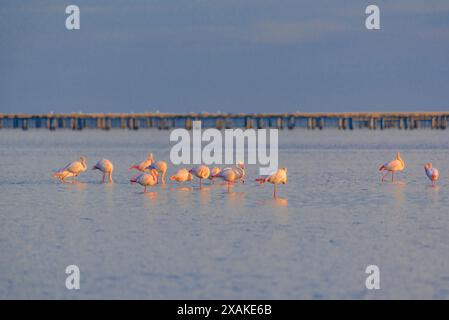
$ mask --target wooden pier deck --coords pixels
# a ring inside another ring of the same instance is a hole
[[[61,114],[0,114],[0,129],[20,129],[24,130],[41,128],[50,130],[69,129],[73,130],[94,129],[108,130],[113,129],[128,129],[132,130],[156,128],[162,130],[167,130],[175,128],[182,128],[191,129],[193,121],[201,119],[203,128],[215,128],[219,129],[234,128],[266,128],[289,129],[303,128],[312,130],[319,129],[336,128],[342,130],[366,129],[375,130],[391,129],[392,128],[410,130],[427,128],[432,129],[446,129],[449,116],[449,112],[388,112],[366,113],[359,112],[345,113],[292,113],[252,114],[248,113],[234,114],[204,113],[175,114],[169,113],[99,113],[85,114],[81,113]]]

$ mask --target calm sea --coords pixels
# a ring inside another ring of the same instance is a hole
[[[359,299],[418,298],[449,298],[449,132],[425,130],[407,131],[379,131],[357,130],[346,132],[333,130],[313,131],[297,130],[281,132],[279,136],[280,165],[288,168],[288,184],[278,187],[279,199],[272,200],[272,185],[259,186],[253,181],[258,167],[248,166],[248,182],[235,186],[230,194],[223,185],[208,185],[199,191],[197,180],[182,187],[171,183],[153,188],[145,195],[141,186],[129,184],[130,165],[143,159],[150,150],[157,159],[169,160],[169,132],[156,130],[126,131],[28,131],[0,130],[0,298],[51,298],[240,299],[354,298]],[[115,165],[115,184],[100,184],[100,172],[90,170],[82,174],[76,184],[63,184],[50,179],[52,171],[81,156],[88,156],[89,167],[102,158],[109,158]],[[380,183],[379,165],[393,158],[399,149],[406,163],[406,171],[397,174],[397,183]],[[74,264],[80,267],[82,289],[68,291],[65,286],[65,267]],[[377,265],[380,270],[380,290],[366,290],[367,265]],[[441,177],[437,187],[432,188],[424,173],[423,164],[430,161],[439,168]],[[177,169],[169,165],[169,174]]]

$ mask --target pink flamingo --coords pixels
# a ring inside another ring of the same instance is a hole
[[[102,183],[106,182],[105,181],[106,174],[107,174],[109,178],[109,182],[113,182],[112,176],[113,170],[113,165],[110,161],[106,159],[102,159],[101,161],[97,162],[98,163],[94,166],[93,166],[92,170],[98,170],[102,172],[103,173],[102,178]]]
[[[281,168],[271,175],[264,177],[258,178],[255,180],[261,184],[263,184],[267,182],[272,183],[274,186],[274,197],[276,200],[277,194],[277,184],[286,184],[287,180],[287,168]]]
[[[145,168],[151,170],[155,170],[161,173],[161,179],[160,179],[162,184],[165,184],[165,179],[167,168],[167,163],[164,161],[158,161],[152,164]]]
[[[383,182],[385,178],[391,171],[392,175],[392,183],[394,180],[394,174],[396,171],[400,171],[404,170],[405,166],[405,163],[401,157],[399,152],[397,152],[396,156],[396,160],[393,160],[380,166],[379,171],[387,171],[387,173],[386,174],[382,176],[381,181]]]
[[[184,168],[180,168],[176,173],[169,178],[169,180],[173,181],[182,182],[191,181],[193,178],[192,174],[186,169]]]
[[[221,171],[221,168],[217,167],[215,167],[210,170],[210,175],[208,179],[212,181],[213,184],[216,178],[217,178]]]
[[[143,186],[144,186],[144,193],[146,193],[146,190],[147,186],[153,186],[157,184],[157,181],[158,173],[156,170],[152,169],[149,174],[147,173],[139,173],[133,176],[130,180],[131,183],[137,183]]]
[[[428,163],[424,165],[425,172],[427,176],[431,181],[432,182],[432,186],[435,186],[436,182],[439,178],[439,173],[438,169],[433,167],[432,164],[433,163]]]
[[[87,161],[86,157],[82,156],[76,161],[72,162],[68,164],[64,167],[53,174],[52,177],[57,178],[64,182],[67,177],[73,177],[73,180],[81,173],[85,171],[87,168]]]
[[[234,168],[234,170],[236,173],[238,177],[238,181],[239,179],[243,184],[245,179],[246,175],[244,164],[242,161],[239,161]]]
[[[152,152],[147,155],[147,159],[137,164],[132,165],[129,169],[130,170],[135,169],[142,172],[147,172],[147,167],[150,166],[154,161]]]
[[[216,176],[218,176],[225,171],[229,171],[230,170],[234,171],[236,178],[234,182],[239,181],[241,181],[243,184],[246,175],[243,162],[239,161],[235,166],[225,168],[219,172]]]
[[[231,168],[226,168],[219,173],[218,177],[222,179],[227,182],[228,190],[229,193],[230,191],[230,187],[231,183],[236,183],[234,182],[238,181],[239,177],[238,173],[233,169]]]
[[[202,186],[202,179],[208,179],[210,175],[210,168],[204,165],[200,165],[198,166],[193,168],[188,171],[200,179],[200,189]]]

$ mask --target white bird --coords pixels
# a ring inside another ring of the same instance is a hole
[[[405,166],[405,163],[401,157],[399,152],[397,152],[396,156],[396,160],[393,160],[380,166],[379,171],[387,171],[387,172],[383,177],[382,175],[381,181],[383,182],[385,178],[391,171],[392,175],[392,183],[394,180],[394,174],[396,171],[400,171],[404,170]]]
[[[287,168],[281,168],[271,175],[265,177],[257,178],[256,181],[257,181],[261,184],[263,184],[267,182],[272,183],[274,186],[274,198],[276,198],[277,194],[277,184],[286,184],[287,180]]]
[[[438,169],[433,167],[432,164],[433,163],[428,163],[424,165],[426,175],[431,181],[433,186],[435,186],[436,181],[439,179],[439,173]]]
[[[158,173],[156,170],[152,169],[150,172],[150,174],[146,173],[139,173],[133,176],[130,180],[131,183],[137,183],[143,186],[144,186],[144,191],[146,194],[146,190],[147,186],[153,186],[157,184],[157,181]]]
[[[97,164],[91,169],[94,170],[99,170],[103,173],[102,180],[103,184],[105,182],[105,178],[106,174],[108,174],[109,180],[109,182],[113,182],[112,176],[113,170],[113,165],[110,161],[106,159],[102,159],[101,161],[97,162]]]
[[[73,179],[83,172],[87,169],[87,161],[86,157],[82,156],[76,161],[70,163],[61,169],[60,169],[52,175],[55,178],[59,178],[62,182],[63,180],[64,182],[67,177],[73,177]]]

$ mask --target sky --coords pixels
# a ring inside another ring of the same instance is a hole
[[[0,113],[135,112],[249,112],[335,112],[370,111],[449,111],[449,0],[396,0],[392,1],[334,0],[110,0],[56,0],[48,1],[0,0]],[[380,7],[380,30],[367,30],[365,26],[365,9],[370,3]],[[72,3],[80,7],[81,30],[67,30],[65,8]]]

